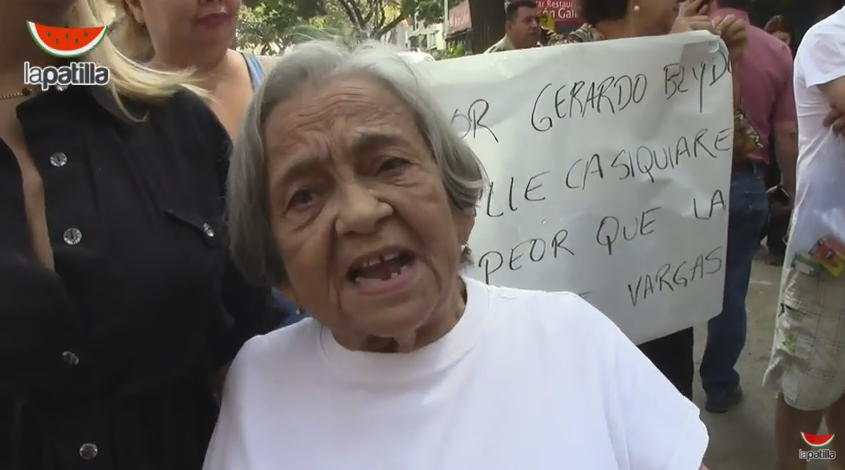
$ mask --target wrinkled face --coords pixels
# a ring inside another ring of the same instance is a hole
[[[198,48],[219,47],[223,53],[233,41],[237,24],[237,17],[241,4],[240,0],[126,0],[128,8],[136,21],[146,26],[156,51],[189,48]]]
[[[521,6],[517,11],[514,18],[506,23],[506,28],[508,37],[515,47],[520,49],[534,47],[540,39],[539,9],[525,6]]]
[[[638,6],[641,8],[637,11],[630,10],[629,14],[635,23],[637,30],[643,35],[661,35],[668,34],[671,30],[675,21],[678,17],[683,0],[631,0],[631,7]]]
[[[460,247],[467,242],[474,217],[455,208],[448,197],[432,152],[408,109],[389,89],[369,78],[349,75],[334,78],[317,86],[304,89],[272,110],[264,128],[271,226],[291,283],[280,287],[286,297],[304,307],[335,334],[358,334],[386,338],[413,332],[434,319],[432,313],[449,297],[460,268]]]
[[[775,31],[772,35],[789,46],[791,46],[791,38],[790,34],[782,31]]]

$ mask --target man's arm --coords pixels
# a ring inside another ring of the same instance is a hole
[[[825,119],[825,123],[833,125],[834,130],[839,130],[840,124],[837,120],[842,121],[842,116],[845,112],[845,73],[845,39],[837,31],[820,33],[803,39],[809,43],[804,46],[806,57],[800,58],[800,66],[805,78],[807,88],[817,86],[832,106],[831,114]]]
[[[791,52],[785,44],[782,51],[783,67],[783,74],[781,87],[777,92],[777,96],[773,112],[773,129],[775,145],[775,154],[781,173],[781,184],[792,197],[795,193],[795,175],[798,152],[798,134],[793,82],[793,62]]]
[[[845,113],[845,39],[836,34],[825,34],[815,38],[813,46],[809,51],[811,53],[805,62],[805,74],[808,87],[817,86],[833,107],[840,112]]]
[[[796,122],[783,122],[774,124],[775,150],[775,154],[781,174],[781,184],[791,197],[795,195],[795,176],[798,151],[798,131]]]
[[[845,75],[842,76],[831,81],[820,85],[819,87],[822,92],[829,101],[833,107],[837,109],[840,113],[845,113]]]
[[[742,58],[741,54],[731,58],[732,82],[732,87],[733,91],[732,95],[734,114],[734,118],[733,153],[732,158],[736,161],[742,160],[752,153],[762,148],[762,142],[759,135],[753,127],[743,109],[743,103],[739,77],[739,64]]]

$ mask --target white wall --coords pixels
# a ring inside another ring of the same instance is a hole
[[[407,21],[403,21],[392,30],[379,39],[383,43],[394,45],[405,48],[412,30]]]
[[[422,21],[414,22],[414,28],[409,36],[409,37],[414,36],[421,37],[419,42],[421,45],[423,36],[427,37],[427,51],[436,50],[444,50],[446,47],[445,39],[443,33],[443,24],[439,23],[431,26],[425,25]]]

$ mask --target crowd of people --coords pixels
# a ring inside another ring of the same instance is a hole
[[[845,86],[844,48],[845,14],[842,9],[813,26],[803,38],[793,61],[794,31],[785,16],[775,16],[762,29],[750,25],[748,0],[723,0],[706,3],[693,1],[685,3],[681,14],[693,29],[710,29],[709,21],[696,21],[703,15],[717,20],[712,24],[731,48],[718,20],[734,17],[746,25],[743,51],[732,54],[735,83],[734,97],[742,100],[736,111],[736,130],[729,213],[727,269],[722,312],[708,323],[707,341],[699,371],[706,396],[705,410],[724,414],[742,402],[743,396],[736,364],[745,343],[747,321],[745,304],[753,256],[765,238],[771,265],[784,266],[771,359],[763,384],[777,393],[775,412],[776,445],[780,470],[804,470],[808,462],[799,451],[808,449],[800,433],[817,433],[823,418],[830,434],[845,434],[845,369],[841,354],[845,340],[845,287],[836,264],[845,265],[845,219],[835,215],[844,209],[845,192],[837,193],[822,183],[827,176],[829,187],[841,188],[843,175],[834,162],[844,159],[842,136]],[[684,31],[680,18],[672,24],[670,10],[677,2],[648,2],[648,6],[631,5],[624,1],[580,0],[581,15],[586,24],[572,33],[551,40],[551,44],[592,41]],[[692,398],[694,370],[692,328],[638,346],[686,397]],[[522,0],[507,5],[506,36],[486,52],[538,47],[537,2]],[[832,219],[825,231],[810,233],[814,218]],[[797,236],[813,240],[811,246],[790,246],[786,241]],[[747,147],[738,144],[749,124],[753,134]],[[845,444],[832,442],[832,450],[845,456]],[[839,196],[836,203],[819,202]],[[820,259],[827,256],[829,270]],[[657,5],[664,6],[662,18]]]
[[[398,53],[369,43],[351,48],[322,40],[296,46],[280,61],[232,50],[240,1],[234,0],[28,0],[5,10],[0,25],[0,239],[0,356],[8,366],[0,381],[0,468],[12,470],[192,470],[347,469],[424,470],[558,468],[702,470],[709,437],[693,399],[693,332],[691,328],[634,346],[608,318],[574,293],[528,291],[486,285],[462,275],[472,256],[469,241],[486,178],[482,161],[457,134],[430,91]],[[700,374],[709,413],[728,413],[744,400],[736,365],[745,343],[747,294],[753,255],[767,237],[773,264],[784,265],[771,360],[764,382],[777,393],[775,434],[780,470],[805,470],[800,433],[817,433],[823,418],[830,434],[845,434],[845,274],[845,216],[839,194],[845,166],[845,8],[818,23],[802,38],[793,62],[794,33],[784,18],[773,18],[763,30],[749,22],[750,0],[578,0],[584,26],[563,36],[542,31],[534,0],[506,1],[506,35],[487,52],[703,31],[720,36],[728,48],[733,74],[734,137],[724,298],[721,313],[709,321]],[[25,22],[86,28],[101,24],[110,5],[121,18],[114,32],[83,58],[109,68],[110,84],[41,91],[22,84],[22,63],[54,67],[64,60],[44,53],[29,37]],[[845,453],[844,441],[833,440],[831,449]]]

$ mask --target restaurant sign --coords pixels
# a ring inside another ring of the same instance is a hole
[[[578,17],[575,5],[576,0],[538,0],[538,4],[540,12],[548,14],[554,21],[557,27],[572,27],[579,26],[582,22]]]

